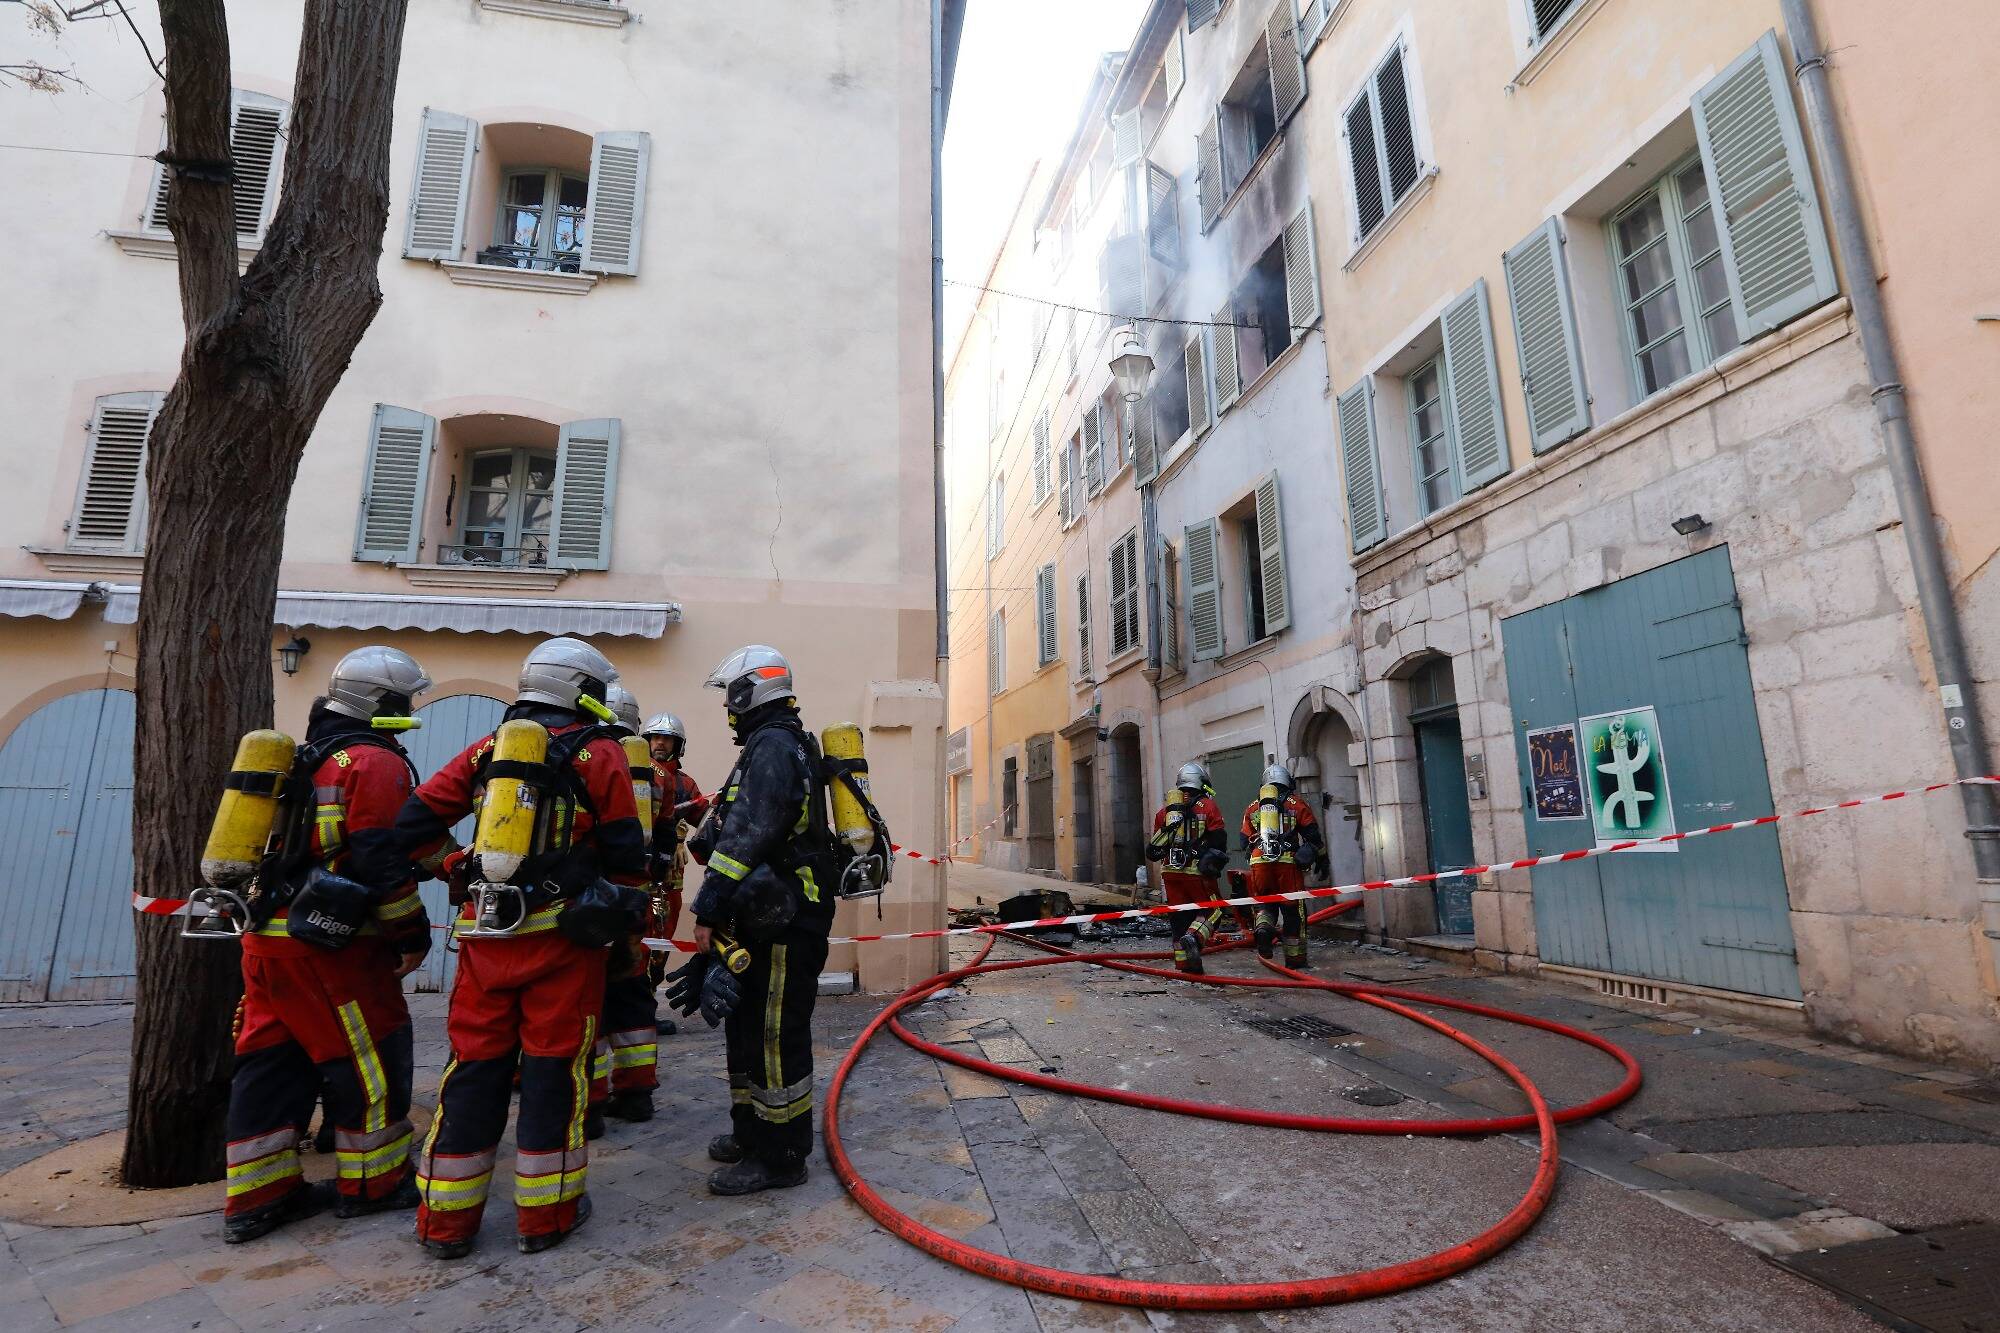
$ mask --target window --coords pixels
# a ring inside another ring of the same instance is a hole
[[[996,696],[1005,691],[1005,641],[1006,621],[1004,609],[992,612],[989,628],[989,648],[988,661],[990,694]]]
[[[989,498],[987,540],[987,559],[991,561],[996,558],[1004,547],[1005,537],[1005,475],[996,473],[992,480]]]
[[[1078,437],[1073,435],[1068,443],[1060,449],[1059,468],[1059,522],[1066,528],[1074,519],[1081,507],[1079,466],[1080,462],[1080,445]]]
[[[1003,760],[1002,775],[1003,783],[1002,802],[1003,836],[1010,838],[1017,836],[1019,803],[1019,780],[1018,759],[1012,755]]]
[[[552,523],[555,464],[554,452],[518,448],[480,451],[471,455],[467,464],[464,512],[459,544],[443,548],[443,562],[541,566],[547,564]]]
[[[275,208],[282,171],[283,149],[290,111],[288,103],[263,94],[234,89],[231,102],[231,152],[237,177],[232,187],[236,234],[243,240],[261,238]],[[171,176],[165,164],[156,165],[144,220],[149,231],[166,232]]]
[[[1137,566],[1138,537],[1136,530],[1128,532],[1116,541],[1111,549],[1109,570],[1111,637],[1113,659],[1138,647],[1140,640],[1139,585]]]
[[[1319,317],[1318,288],[1310,204],[1300,209],[1239,282],[1227,303],[1216,312],[1214,334],[1215,400],[1219,407],[1229,406],[1244,387],[1252,384]]]
[[[1160,582],[1162,638],[1161,653],[1163,671],[1170,673],[1180,669],[1179,595],[1178,550],[1170,543],[1165,545],[1162,552]]]
[[[1055,661],[1058,655],[1058,636],[1056,612],[1055,569],[1054,564],[1045,564],[1036,573],[1036,595],[1038,638],[1038,667],[1044,667]]]
[[[1050,419],[1047,411],[1043,411],[1034,421],[1032,462],[1033,482],[1033,503],[1037,508],[1049,498],[1052,488],[1050,453]]]
[[[1247,645],[1289,627],[1289,594],[1277,476],[1269,472],[1244,496],[1217,517],[1186,526],[1184,533],[1187,600],[1194,661],[1223,657],[1227,640],[1222,593],[1224,582],[1240,581],[1245,590],[1242,606]]]
[[[1172,357],[1154,376],[1150,393],[1150,402],[1154,415],[1157,441],[1162,451],[1172,447],[1189,429],[1191,419],[1188,395],[1188,382],[1185,346],[1173,352]]]
[[[588,178],[550,167],[507,172],[502,199],[495,222],[493,247],[479,253],[478,262],[496,266],[578,273],[584,241],[588,194]]]
[[[1461,489],[1456,473],[1447,427],[1443,389],[1444,379],[1443,359],[1441,353],[1411,374],[1405,381],[1411,416],[1410,427],[1421,513],[1427,515],[1458,500]]]
[[[1276,0],[1266,21],[1264,38],[1256,44],[1217,105],[1209,125],[1198,133],[1196,159],[1204,229],[1211,225],[1224,203],[1244,182],[1305,97],[1305,69],[1298,41],[1294,0]]]
[[[1554,31],[1582,1],[1580,0],[1523,0],[1527,4],[1533,29],[1533,44],[1538,45]]]
[[[66,528],[68,549],[139,554],[144,548],[146,511],[145,468],[150,434],[165,396],[156,390],[108,395],[95,400],[75,508]]]
[[[1076,582],[1076,597],[1078,636],[1077,674],[1080,679],[1091,679],[1093,671],[1089,584],[1088,573],[1078,575]]]
[[[1354,241],[1359,242],[1374,231],[1423,177],[1425,165],[1412,103],[1408,41],[1400,39],[1343,113],[1342,128],[1346,140]]]
[[[1686,160],[1663,175],[1610,220],[1610,236],[1627,349],[1637,391],[1642,398],[1687,376],[1735,348],[1740,343],[1707,176],[1699,157]]]
[[[1104,489],[1106,474],[1104,459],[1104,437],[1105,419],[1104,406],[1101,400],[1090,404],[1085,408],[1081,433],[1083,476],[1085,480],[1085,493],[1087,497],[1095,497]]]

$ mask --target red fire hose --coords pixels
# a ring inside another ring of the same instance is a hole
[[[990,937],[972,963],[934,976],[904,991],[870,1022],[844,1056],[831,1081],[823,1126],[827,1152],[839,1180],[864,1210],[889,1232],[948,1262],[990,1278],[1067,1298],[1158,1309],[1249,1310],[1324,1305],[1389,1294],[1440,1280],[1489,1259],[1530,1229],[1553,1195],[1560,1161],[1555,1126],[1600,1114],[1628,1100],[1640,1088],[1641,1070],[1630,1054],[1592,1033],[1529,1015],[1418,992],[1317,979],[1265,962],[1281,979],[1186,974],[1137,962],[1170,957],[1158,952],[1079,954],[1026,937],[1009,937],[1051,951],[1052,956],[986,964],[993,941]],[[1352,1273],[1284,1282],[1230,1283],[1167,1283],[1072,1272],[1028,1263],[960,1242],[890,1206],[856,1171],[840,1137],[839,1108],[846,1081],[869,1043],[885,1026],[917,1050],[982,1074],[1053,1091],[1195,1117],[1316,1132],[1442,1136],[1485,1135],[1535,1127],[1541,1142],[1534,1175],[1526,1194],[1499,1222],[1479,1235],[1421,1258]],[[1455,1040],[1495,1067],[1520,1089],[1533,1108],[1530,1114],[1473,1119],[1351,1118],[1288,1114],[1135,1093],[1090,1085],[983,1060],[925,1040],[900,1023],[900,1013],[961,979],[990,973],[1081,962],[1138,974],[1209,985],[1329,991],[1393,1012]],[[1556,1033],[1602,1050],[1623,1065],[1625,1076],[1615,1089],[1575,1106],[1552,1112],[1537,1087],[1513,1063],[1475,1038],[1399,1001],[1439,1006]],[[1314,914],[1315,922],[1356,905],[1347,902]],[[1208,952],[1238,946],[1221,942]]]

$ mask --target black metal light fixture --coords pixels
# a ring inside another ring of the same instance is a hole
[[[1672,523],[1673,531],[1684,537],[1692,537],[1708,530],[1713,525],[1698,512],[1677,518]]]
[[[302,660],[311,649],[310,640],[295,633],[291,639],[279,648],[280,666],[286,676],[295,675]]]

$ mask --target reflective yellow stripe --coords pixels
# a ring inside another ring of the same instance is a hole
[[[381,903],[376,907],[376,915],[380,920],[391,921],[413,914],[422,907],[421,897],[417,893],[413,892],[402,898]]]
[[[820,891],[810,866],[800,865],[796,872],[801,882],[805,898],[808,902],[817,904],[820,900]]]
[[[752,1112],[758,1119],[768,1123],[779,1124],[787,1123],[803,1115],[809,1115],[813,1108],[813,1100],[810,1094],[783,1108],[768,1107],[761,1103],[752,1102]]]
[[[597,1020],[594,1016],[586,1018],[582,1042],[572,1063],[573,1107],[566,1143],[570,1150],[582,1149],[585,1144],[584,1122],[589,1098],[589,1061],[593,1052]]]
[[[288,917],[276,917],[264,926],[250,933],[268,937],[289,937]],[[363,922],[357,933],[363,935],[374,935],[379,933],[373,921]]]
[[[420,1161],[425,1168],[431,1166],[437,1139],[444,1120],[445,1090],[452,1075],[459,1065],[455,1057],[450,1057],[441,1075],[436,1107],[423,1144]],[[419,1181],[428,1181],[429,1177],[419,1172]]]
[[[580,1197],[585,1192],[586,1176],[582,1171],[535,1176],[516,1176],[514,1198],[518,1207],[546,1206]]]
[[[557,918],[561,910],[561,904],[530,913],[520,926],[509,934],[522,935],[545,932],[556,928]],[[472,921],[461,916],[454,924],[454,933],[463,938],[476,924]]]
[[[787,945],[773,945],[764,1020],[764,1046],[766,1087],[778,1087],[783,1085],[779,1040],[787,951]]]
[[[406,1133],[384,1146],[370,1150],[335,1150],[339,1175],[345,1178],[363,1178],[382,1175],[406,1159],[413,1134]]]
[[[358,1002],[350,1001],[340,1005],[338,1009],[355,1061],[366,1103],[363,1131],[368,1134],[378,1132],[387,1126],[386,1105],[387,1091],[386,1076],[368,1031]]]
[[[226,1193],[230,1198],[257,1190],[288,1177],[302,1174],[296,1150],[288,1149],[264,1159],[228,1168]]]
[[[490,1184],[492,1172],[490,1170],[475,1177],[463,1180],[442,1180],[418,1174],[417,1179],[419,1191],[427,1207],[434,1212],[459,1210],[480,1206],[485,1200]]]
[[[709,867],[718,871],[733,880],[743,880],[750,872],[750,868],[735,860],[719,852],[711,852],[708,863]]]
[[[611,1064],[614,1069],[630,1068],[655,1063],[657,1058],[657,1044],[646,1044],[614,1048],[611,1053]]]

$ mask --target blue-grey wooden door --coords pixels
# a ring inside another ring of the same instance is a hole
[[[1426,718],[1415,723],[1424,818],[1431,871],[1439,873],[1472,865],[1475,859],[1461,727],[1456,714]],[[1433,882],[1438,934],[1470,936],[1473,932],[1472,881],[1464,876]]]
[[[0,749],[0,852],[7,872],[0,879],[0,972],[0,1001],[25,1001],[127,998],[134,981],[133,937],[130,914],[133,698],[129,691],[96,688],[53,699],[23,721]]]
[[[439,698],[417,711],[424,727],[404,735],[403,742],[421,778],[426,779],[468,746],[496,729],[507,706],[500,700],[474,693]],[[456,954],[447,931],[435,931],[435,944],[425,963],[406,979],[406,986],[420,992],[448,991],[455,975]],[[451,915],[444,884],[429,879],[419,889],[433,926],[446,923]],[[469,815],[454,828],[453,834],[462,845],[471,844],[474,821]]]
[[[1538,819],[1529,774],[1527,731],[1616,710],[1654,707],[1675,824],[1681,830],[1773,813],[1768,776],[1727,547],[1717,547],[1504,621],[1503,638],[1530,850],[1536,854],[1590,846],[1591,822]],[[1632,852],[1533,871],[1539,952],[1544,961],[1790,999],[1801,998],[1782,861],[1775,829],[1763,828],[1674,844],[1674,850]]]

